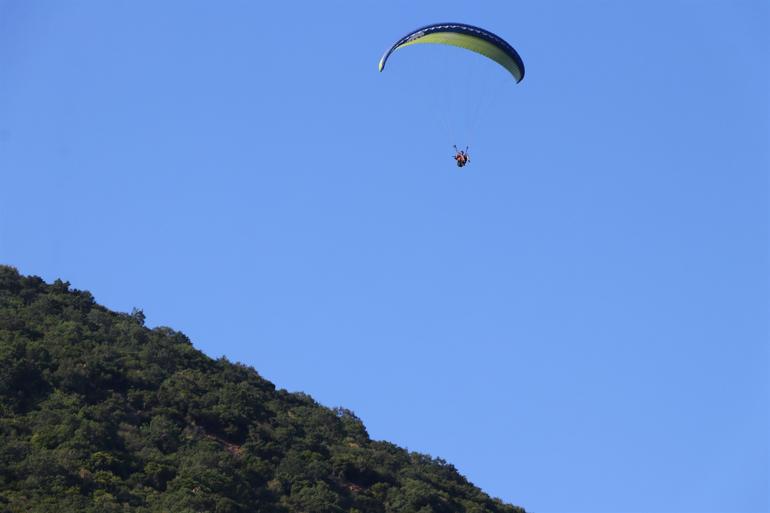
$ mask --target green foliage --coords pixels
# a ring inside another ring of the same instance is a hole
[[[362,422],[350,410],[325,408],[306,395],[278,390],[250,367],[208,357],[193,348],[186,336],[167,328],[146,329],[142,310],[135,309],[129,314],[113,313],[95,303],[90,293],[74,290],[60,279],[50,285],[35,277],[23,277],[12,268],[0,265],[0,512],[77,512],[360,513],[508,513],[524,511],[488,497],[445,462],[370,439]]]

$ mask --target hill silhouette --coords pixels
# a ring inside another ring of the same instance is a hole
[[[116,313],[96,304],[90,292],[71,289],[67,282],[45,283],[41,278],[22,276],[12,267],[0,266],[0,512],[140,512],[399,513],[521,513],[525,510],[491,498],[460,475],[452,465],[440,459],[408,451],[388,442],[371,440],[362,422],[348,409],[322,407],[308,395],[280,390],[250,367],[223,359],[214,360],[194,348],[186,335],[168,328],[146,328],[142,312]]]

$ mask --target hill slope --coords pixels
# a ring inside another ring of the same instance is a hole
[[[489,498],[444,461],[409,452],[390,443],[370,440],[361,421],[349,410],[323,408],[307,395],[278,390],[251,368],[222,359],[215,361],[194,348],[184,335],[167,328],[147,329],[140,311],[130,315],[112,312],[96,304],[90,292],[71,290],[68,283],[57,281],[50,285],[35,277],[23,277],[13,268],[0,265],[0,511],[113,512],[326,512],[509,513],[524,511]]]

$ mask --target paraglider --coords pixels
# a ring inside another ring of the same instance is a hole
[[[394,43],[382,56],[378,64],[379,72],[383,71],[388,60],[395,51],[416,44],[429,43],[447,45],[466,49],[484,56],[500,65],[511,74],[517,84],[524,78],[525,72],[523,61],[515,49],[506,41],[492,32],[482,28],[462,23],[440,23],[425,26],[407,34]],[[458,167],[464,167],[470,161],[467,151],[458,150],[456,145],[454,159]]]
[[[468,147],[464,150],[459,150],[455,144],[454,146],[455,152],[454,159],[458,167],[463,167],[470,162],[470,158],[468,152]]]

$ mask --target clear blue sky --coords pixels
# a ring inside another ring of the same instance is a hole
[[[265,2],[0,0],[0,261],[49,280],[62,277],[115,310],[145,309],[148,325],[167,325],[183,331],[206,353],[248,363],[280,387],[309,393],[325,405],[345,405],[362,417],[372,436],[446,459],[487,492],[536,512],[769,512],[770,222],[770,86],[768,1],[527,1]],[[381,75],[376,64],[383,50],[406,31],[433,21],[464,21],[497,31],[517,47],[527,66],[527,78],[497,95],[473,144],[471,165],[459,171],[449,157],[452,143],[431,114],[433,96],[419,72],[436,69],[429,46],[398,52]]]

